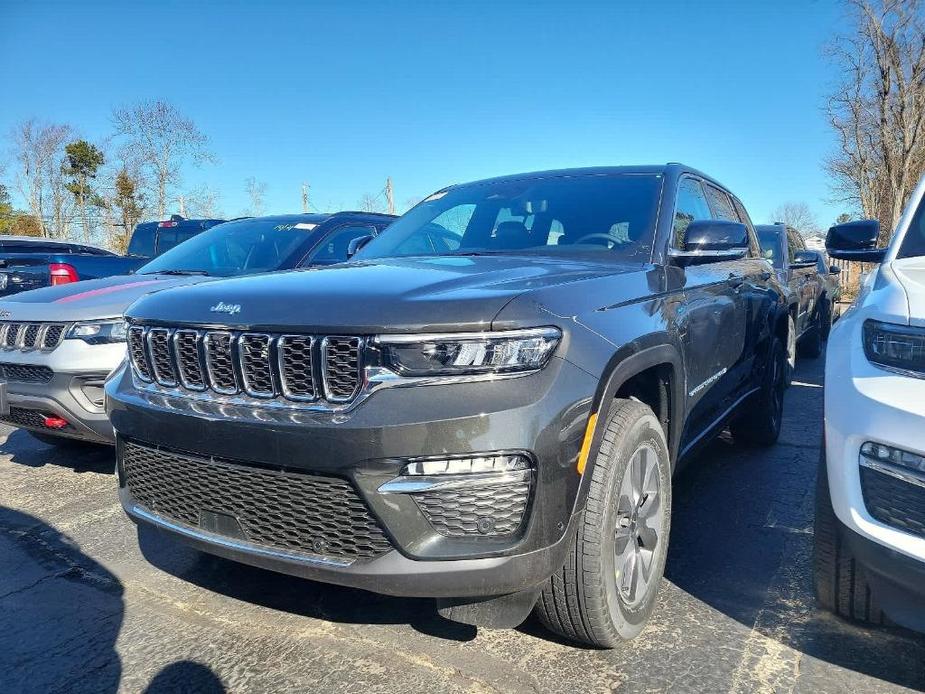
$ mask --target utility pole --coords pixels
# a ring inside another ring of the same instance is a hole
[[[389,214],[395,214],[395,210],[391,177],[387,177],[385,188],[385,193],[387,204],[387,210]]]
[[[302,209],[303,213],[307,213],[309,210],[309,184],[303,182],[302,187]]]

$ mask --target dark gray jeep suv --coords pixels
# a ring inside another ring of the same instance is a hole
[[[107,384],[108,410],[117,433],[120,495],[127,514],[210,553],[282,572],[393,595],[435,597],[440,614],[459,621],[498,627],[517,625],[534,607],[549,628],[576,640],[610,647],[639,633],[652,609],[666,558],[671,514],[671,478],[680,461],[729,423],[736,439],[769,446],[780,432],[788,321],[782,290],[761,252],[742,203],[712,179],[680,164],[662,166],[582,169],[511,176],[445,188],[420,203],[344,265],[165,290],[137,301],[127,312],[129,361]]]

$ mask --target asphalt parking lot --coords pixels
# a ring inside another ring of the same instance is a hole
[[[538,691],[879,692],[925,689],[925,638],[900,631],[866,631],[818,611],[811,594],[812,503],[820,438],[823,360],[801,363],[788,395],[783,440],[771,450],[745,451],[722,439],[711,445],[676,480],[675,511],[667,575],[653,620],[639,639],[616,651],[589,650],[558,641],[531,620],[517,630],[493,631],[452,624],[435,616],[430,601],[399,599],[303,581],[200,555],[149,532],[138,534],[117,505],[110,451],[92,448],[53,450],[21,431],[0,429],[0,692],[216,691]]]

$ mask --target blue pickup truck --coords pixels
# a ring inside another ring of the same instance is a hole
[[[128,247],[128,255],[122,256],[95,246],[66,240],[15,236],[0,236],[0,298],[23,291],[65,284],[82,280],[128,274],[169,249],[224,221],[219,219],[185,219],[175,214],[169,220],[158,222],[147,222],[137,225],[133,231]]]

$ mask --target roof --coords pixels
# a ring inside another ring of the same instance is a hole
[[[77,245],[86,247],[99,249],[104,251],[108,250],[103,247],[81,241],[68,239],[30,236],[12,235],[0,234],[0,243],[8,241],[13,241],[19,243],[53,244],[70,245]]]
[[[687,173],[691,173],[703,178],[727,190],[728,188],[712,177],[692,167],[676,162],[671,162],[664,164],[605,166],[556,169],[514,174],[490,178],[445,187],[452,188],[458,185],[478,185],[530,179],[542,179],[573,176],[636,174],[652,174],[665,175]]]

